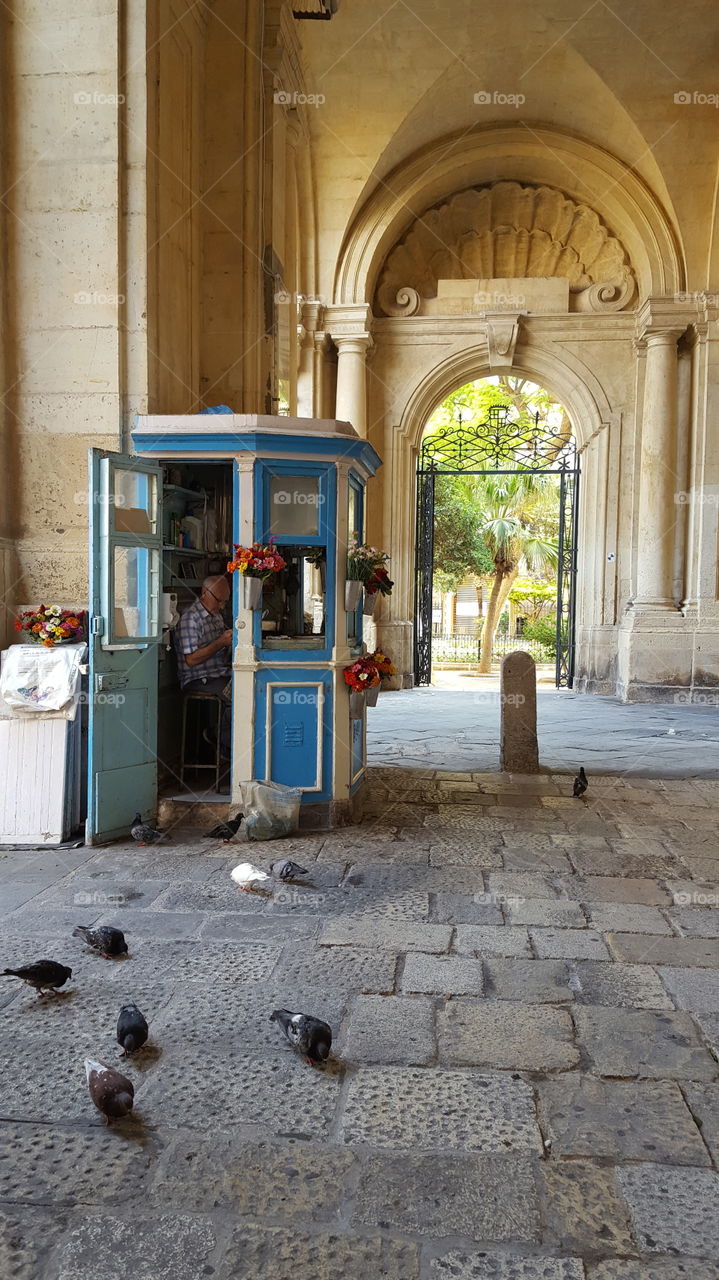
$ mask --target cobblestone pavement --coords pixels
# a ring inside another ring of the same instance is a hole
[[[3,962],[10,966],[47,954],[74,967],[68,993],[42,1000],[10,978],[1,980],[0,1276],[20,1280],[379,1280],[719,1280],[719,841],[719,783],[593,778],[587,804],[571,799],[568,777],[521,778],[385,768],[372,772],[369,810],[361,826],[272,845],[225,847],[186,833],[160,849],[1,850]],[[151,1044],[124,1067],[136,1085],[136,1113],[107,1130],[85,1091],[83,1056],[120,1064],[114,1029],[120,1005],[135,999],[150,1020]],[[334,1061],[316,1072],[291,1053],[268,1014],[278,1004],[326,1016],[336,1030]],[[238,893],[227,873],[245,854],[259,862],[290,851],[311,869],[305,884],[279,887],[272,896]],[[131,958],[107,962],[70,935],[74,923],[118,922],[127,932]]]

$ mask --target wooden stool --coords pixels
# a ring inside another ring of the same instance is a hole
[[[180,778],[181,786],[185,785],[184,780],[186,770],[213,771],[215,775],[215,790],[219,790],[219,780],[224,768],[221,756],[221,730],[224,707],[223,700],[218,694],[195,691],[183,694]],[[214,703],[215,717],[215,763],[202,763],[200,759],[201,751],[201,732],[203,728],[211,728],[211,725],[203,725],[202,704]],[[191,702],[200,704],[195,718],[194,735],[191,745],[191,758],[187,759],[188,737],[188,709]]]

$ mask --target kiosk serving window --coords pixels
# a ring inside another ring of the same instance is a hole
[[[270,538],[286,560],[286,568],[265,582],[254,641],[264,649],[325,652],[331,645],[327,583],[332,581],[333,570],[328,572],[328,553],[334,567],[334,545],[335,477],[334,468],[318,464],[276,464],[262,461],[258,465],[258,479],[263,513],[257,521],[257,538],[266,543]]]

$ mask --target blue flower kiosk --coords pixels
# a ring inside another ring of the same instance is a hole
[[[272,541],[286,562],[286,568],[265,581],[258,597],[240,572],[233,573],[234,603],[232,803],[240,802],[242,783],[251,779],[268,780],[302,789],[302,826],[340,826],[357,816],[366,767],[366,710],[353,717],[343,670],[362,653],[362,598],[354,602],[346,589],[347,545],[356,534],[363,541],[366,485],[382,463],[374,448],[344,421],[227,414],[215,416],[139,416],[132,440],[137,455],[171,463],[231,462],[234,472],[233,543],[245,546]]]

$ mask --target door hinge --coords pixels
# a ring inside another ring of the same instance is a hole
[[[91,626],[91,633],[94,635],[100,635],[103,631],[103,620],[102,616],[96,615],[92,617]]]

